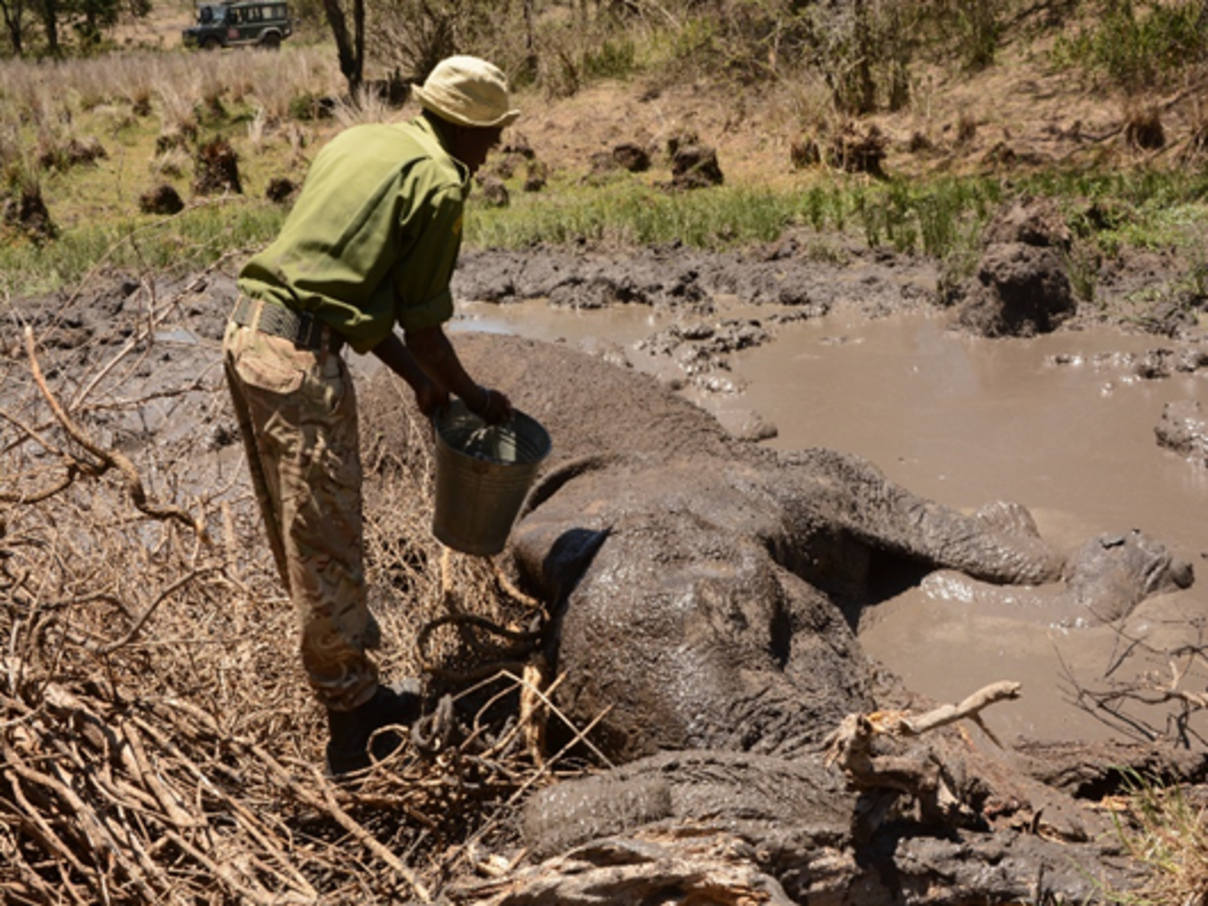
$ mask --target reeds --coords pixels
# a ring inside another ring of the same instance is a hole
[[[519,197],[506,211],[479,210],[467,226],[467,241],[479,246],[519,248],[542,243],[656,244],[677,241],[696,248],[717,249],[771,241],[794,228],[808,228],[818,232],[842,232],[857,224],[870,248],[887,244],[902,252],[920,252],[938,257],[948,255],[956,246],[973,241],[986,219],[1004,196],[1001,184],[991,179],[950,179],[921,184],[899,179],[868,183],[840,178],[821,180],[800,192],[726,185],[703,192],[667,192],[621,177],[602,192],[562,188],[555,196]]]

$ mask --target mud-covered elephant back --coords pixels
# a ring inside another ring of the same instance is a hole
[[[553,452],[545,469],[554,469],[568,461],[588,457],[638,453],[657,459],[687,454],[730,458],[741,442],[731,438],[719,424],[697,407],[633,369],[623,368],[561,344],[493,334],[467,333],[453,336],[458,353],[470,374],[482,384],[497,387],[510,396],[515,406],[540,421],[553,438]]]

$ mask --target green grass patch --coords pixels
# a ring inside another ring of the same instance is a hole
[[[110,221],[64,230],[56,240],[39,244],[22,240],[0,245],[0,293],[7,297],[47,293],[80,282],[98,267],[180,276],[204,267],[233,252],[256,249],[271,240],[280,229],[286,211],[272,204],[235,197],[195,205],[176,215],[157,219],[146,217]]]
[[[1208,227],[1208,171],[1189,169],[1179,170],[1150,169],[1104,173],[1054,172],[1033,175],[1020,183],[1023,191],[1064,199],[1071,225],[1078,235],[1092,238],[1109,254],[1124,246],[1154,249],[1193,252],[1203,248],[1203,236]]]
[[[791,228],[810,228],[821,233],[861,229],[868,246],[891,246],[899,252],[918,252],[943,257],[958,245],[968,244],[1004,196],[1002,184],[990,179],[947,179],[929,182],[890,181],[870,184],[859,178],[834,178],[800,189],[774,189],[746,186],[725,186],[680,193],[622,178],[597,187],[571,187],[548,194],[520,195],[510,208],[474,210],[467,220],[466,242],[474,246],[520,249],[541,244],[570,245],[584,242],[616,245],[681,243],[694,248],[713,250],[772,241]]]
[[[802,207],[799,196],[757,188],[723,186],[705,190],[672,191],[634,181],[618,180],[597,187],[575,187],[537,194],[519,195],[508,209],[474,209],[467,221],[466,242],[475,246],[520,249],[543,243],[569,245],[585,242],[622,245],[679,242],[695,248],[716,249],[739,244],[770,241],[801,219]]]
[[[1062,199],[1076,236],[1109,254],[1125,246],[1194,251],[1208,227],[1208,174],[1151,171],[1128,174],[1046,173],[1008,183],[985,177],[869,182],[860,178],[830,177],[789,190],[736,185],[677,192],[622,175],[594,185],[566,184],[538,193],[514,192],[510,207],[488,207],[472,195],[464,237],[468,247],[513,249],[588,244],[616,247],[675,243],[702,250],[720,250],[772,242],[792,229],[811,229],[818,233],[851,233],[870,247],[888,247],[900,253],[928,255],[953,264],[975,260],[981,230],[997,208],[1014,194],[1043,195]],[[79,216],[63,227],[58,238],[39,245],[19,240],[0,247],[1,288],[12,295],[44,292],[78,281],[98,265],[179,272],[207,265],[233,250],[260,248],[277,234],[287,211],[267,202],[242,196],[196,203],[177,216],[157,219],[142,215],[91,219]]]
[[[985,178],[945,179],[928,182],[894,180],[852,189],[855,207],[869,247],[890,246],[900,253],[920,252],[940,258],[974,242],[986,220],[1003,199],[1006,191],[999,181]]]

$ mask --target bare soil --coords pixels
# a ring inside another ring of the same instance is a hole
[[[792,145],[804,139],[825,140],[826,134],[849,126],[862,135],[875,127],[886,140],[885,174],[902,176],[1026,172],[1042,168],[1176,163],[1203,124],[1197,98],[1202,96],[1205,75],[1193,73],[1186,85],[1138,98],[1102,89],[1076,71],[1054,68],[1046,55],[1046,45],[1021,42],[1004,48],[999,65],[974,74],[947,66],[918,67],[912,102],[899,112],[882,112],[854,120],[832,112],[824,86],[807,83],[786,83],[747,90],[704,80],[686,82],[669,75],[593,85],[566,99],[521,98],[523,115],[514,128],[552,167],[580,173],[593,154],[633,142],[656,155],[664,153],[669,140],[691,136],[717,149],[722,174],[740,183],[792,184],[804,175],[792,167]],[[1124,133],[1130,116],[1141,108],[1158,110],[1166,137],[1163,148],[1146,151],[1129,146]]]

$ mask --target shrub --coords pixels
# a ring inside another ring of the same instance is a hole
[[[1159,107],[1153,105],[1131,106],[1125,111],[1125,140],[1129,146],[1145,150],[1155,150],[1164,147],[1166,140]]]
[[[52,219],[44,199],[40,181],[20,165],[11,165],[6,175],[6,187],[0,191],[0,226],[7,232],[24,236],[36,245],[55,239],[60,232]]]
[[[955,21],[956,46],[960,48],[964,68],[975,71],[986,69],[994,63],[1003,26],[1000,20],[1001,8],[1006,5],[999,0],[950,0],[951,14]]]
[[[199,147],[194,161],[195,175],[193,190],[197,195],[207,195],[231,192],[238,194],[243,192],[238,167],[238,155],[226,139],[218,138],[203,144]]]
[[[139,209],[144,213],[166,215],[176,214],[183,210],[185,206],[177,191],[171,185],[163,184],[142,194],[139,200]]]
[[[1059,37],[1053,53],[1057,62],[1077,65],[1090,73],[1105,76],[1111,83],[1130,92],[1163,86],[1175,80],[1185,67],[1203,59],[1208,49],[1208,17],[1200,0],[1183,0],[1179,2],[1158,2],[1154,0],[1104,0],[1102,13],[1091,25],[1069,38]]]

